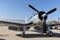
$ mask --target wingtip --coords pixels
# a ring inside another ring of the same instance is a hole
[[[31,6],[29,3],[28,6]]]
[[[56,10],[57,10],[57,8],[53,8]]]

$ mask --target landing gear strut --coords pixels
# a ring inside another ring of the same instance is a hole
[[[23,26],[22,30],[23,29],[22,33],[22,37],[24,37],[25,36],[26,26]]]
[[[25,31],[22,31],[22,37],[26,36],[25,35]]]

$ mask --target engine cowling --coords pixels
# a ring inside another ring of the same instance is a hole
[[[42,11],[41,10],[38,14],[39,19],[42,20],[44,17],[45,21],[47,19],[47,15],[43,17],[42,15],[46,14],[46,12]]]

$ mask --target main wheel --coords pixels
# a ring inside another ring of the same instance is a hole
[[[49,32],[49,37],[52,37],[53,35],[52,31]]]

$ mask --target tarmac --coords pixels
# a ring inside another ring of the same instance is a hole
[[[26,34],[24,38],[21,36],[22,32],[21,31],[17,31],[9,30],[7,26],[3,27],[0,27],[0,40],[60,40],[60,30],[55,30],[57,29],[52,30],[53,32],[53,36],[51,37],[43,37],[41,33],[39,32],[34,31],[33,29],[31,30],[26,31]]]

